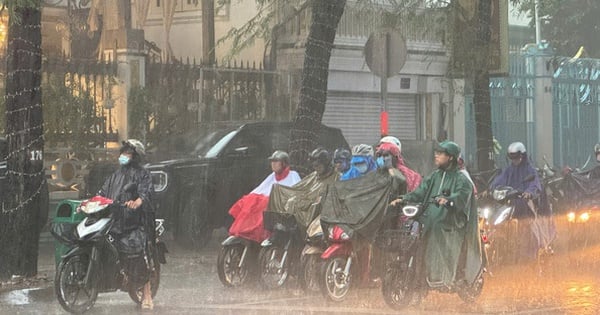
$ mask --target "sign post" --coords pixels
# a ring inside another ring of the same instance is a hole
[[[387,104],[388,100],[387,93],[388,89],[387,82],[388,78],[396,75],[401,70],[405,63],[407,54],[406,42],[403,36],[396,30],[387,29],[379,32],[372,33],[369,37],[364,49],[365,60],[371,72],[380,78],[380,104],[381,108],[380,121],[380,132],[382,137],[388,135],[388,121]]]

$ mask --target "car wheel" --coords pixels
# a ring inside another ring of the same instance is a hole
[[[209,242],[212,235],[212,229],[209,223],[208,216],[208,212],[206,208],[202,206],[201,198],[192,196],[185,203],[179,215],[178,226],[178,240],[183,244],[196,249],[201,249]]]

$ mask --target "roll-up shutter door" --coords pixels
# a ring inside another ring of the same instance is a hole
[[[351,146],[362,143],[369,144],[375,144],[380,137],[380,108],[379,94],[373,93],[328,92],[328,98],[323,118],[323,123],[328,126],[340,128]],[[389,134],[397,137],[401,140],[416,140],[417,130],[417,125],[416,96],[412,94],[392,94],[388,96],[388,110]]]

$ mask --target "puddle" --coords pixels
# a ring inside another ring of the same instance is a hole
[[[14,305],[27,305],[32,303],[33,301],[31,297],[31,293],[35,291],[40,290],[40,288],[32,288],[30,289],[26,289],[10,291],[0,296],[0,300],[1,304]]]

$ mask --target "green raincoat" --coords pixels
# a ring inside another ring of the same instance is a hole
[[[326,186],[333,183],[339,178],[339,173],[333,172],[329,175],[320,179],[315,171],[291,187],[283,186],[278,184],[274,184],[270,194],[267,212],[275,212],[282,213],[294,216],[299,226],[305,231],[311,221],[320,214],[318,205],[322,192],[328,187]]]
[[[410,202],[427,202],[425,210],[420,219],[424,226],[425,249],[425,261],[428,283],[430,287],[440,287],[453,288],[461,280],[465,280],[469,286],[476,280],[483,267],[481,251],[476,203],[473,195],[473,186],[467,178],[455,166],[445,170],[438,169],[425,179],[416,190],[404,196],[403,200]],[[430,202],[432,198],[444,194],[446,199],[452,202],[453,206],[440,206]]]

